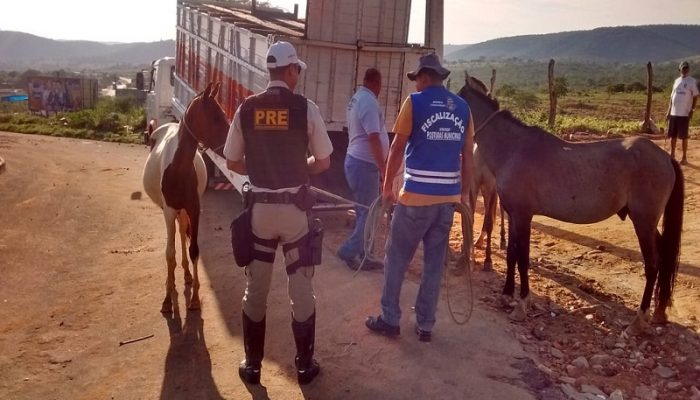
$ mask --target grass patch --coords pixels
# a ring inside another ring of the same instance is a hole
[[[619,93],[611,94],[601,90],[575,91],[557,100],[557,111],[554,128],[550,130],[547,125],[549,110],[549,95],[543,90],[518,89],[512,93],[502,93],[498,98],[502,109],[507,109],[526,124],[540,127],[557,135],[564,136],[578,132],[614,137],[641,134],[640,125],[643,120],[646,106],[646,93]],[[652,98],[651,118],[659,128],[667,129],[665,117],[668,106],[668,94],[655,93]],[[700,112],[690,122],[691,127],[700,126]]]
[[[103,97],[98,102],[95,108],[57,114],[46,117],[33,114],[26,110],[0,113],[0,130],[21,133],[95,140],[125,143],[142,143],[141,132],[146,128],[145,109],[129,98],[119,99]]]

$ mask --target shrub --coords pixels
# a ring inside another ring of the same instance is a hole
[[[558,98],[564,97],[567,95],[569,91],[569,87],[567,79],[564,77],[557,77],[554,81],[554,89],[555,93]]]
[[[118,113],[114,112],[110,112],[103,116],[97,125],[96,130],[103,132],[112,132],[116,133],[124,130],[123,129],[122,116]]]
[[[635,92],[646,91],[646,85],[640,82],[635,82],[626,86],[626,91],[629,92]]]
[[[620,83],[616,84],[612,84],[607,86],[607,92],[611,94],[625,92],[625,84],[623,83]]]
[[[513,97],[518,91],[515,87],[511,85],[505,84],[500,89],[496,90],[496,93],[497,97]]]
[[[512,97],[517,107],[524,110],[533,110],[538,107],[539,103],[539,99],[534,93],[527,91],[519,91]]]

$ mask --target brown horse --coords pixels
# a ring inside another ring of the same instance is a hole
[[[185,283],[192,283],[192,295],[188,308],[197,310],[200,306],[198,293],[199,285],[197,265],[199,254],[199,250],[197,241],[200,210],[200,198],[206,187],[207,178],[205,165],[197,147],[201,145],[220,150],[225,142],[229,127],[229,123],[222,108],[216,99],[220,84],[210,83],[203,92],[195,97],[188,106],[179,124],[165,124],[154,131],[149,139],[152,141],[152,149],[146,161],[143,174],[144,189],[153,202],[163,210],[167,230],[166,261],[168,270],[166,282],[166,291],[160,312],[167,313],[173,312],[173,302],[177,305],[174,271],[177,264],[175,256],[175,221],[177,221],[181,237],[182,251],[182,265],[185,271]],[[188,268],[189,262],[184,250],[189,240],[189,254],[193,267],[194,279]]]
[[[476,131],[475,140],[487,165],[496,178],[497,191],[509,218],[509,231],[507,255],[507,274],[503,294],[513,297],[516,261],[520,275],[520,307],[516,307],[511,317],[524,320],[529,299],[528,272],[531,222],[534,215],[542,215],[563,221],[581,224],[599,222],[615,214],[624,220],[629,215],[637,235],[645,267],[646,284],[637,316],[630,327],[634,330],[645,326],[652,296],[655,291],[657,303],[652,322],[658,323],[667,322],[666,308],[670,304],[679,262],[684,200],[684,179],[679,164],[654,143],[644,138],[635,137],[586,143],[573,143],[567,142],[537,127],[526,126],[507,111],[499,111],[496,102],[466,84],[459,93],[469,104],[475,123]],[[663,214],[662,234],[656,229]]]

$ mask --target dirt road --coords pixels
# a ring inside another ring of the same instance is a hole
[[[208,191],[203,198],[200,234],[202,312],[186,311],[182,272],[178,268],[179,311],[170,319],[159,314],[165,279],[165,231],[160,210],[141,194],[141,169],[147,154],[145,147],[5,133],[0,133],[0,155],[7,161],[6,170],[0,177],[0,261],[3,281],[0,296],[0,399],[405,399],[409,398],[474,399],[561,399],[560,391],[539,371],[518,340],[504,312],[493,311],[487,302],[478,302],[470,323],[460,327],[450,321],[443,298],[432,344],[419,343],[412,331],[411,307],[417,284],[407,281],[401,303],[406,314],[400,339],[392,340],[370,334],[362,323],[366,315],[377,314],[382,275],[364,272],[355,278],[333,255],[332,244],[348,232],[344,224],[327,215],[329,238],[324,265],[317,269],[315,282],[318,310],[317,356],[323,368],[321,377],[303,389],[296,382],[293,361],[294,351],[285,275],[280,267],[274,277],[268,312],[268,327],[262,386],[245,386],[238,378],[236,368],[243,355],[240,321],[240,300],[245,286],[242,271],[234,266],[229,251],[228,225],[238,202],[233,192]],[[138,342],[119,346],[120,341],[154,335]],[[477,299],[492,289],[477,287]]]

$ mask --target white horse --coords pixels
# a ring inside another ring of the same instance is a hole
[[[182,262],[185,284],[192,284],[192,296],[188,308],[196,309],[200,308],[198,271],[197,266],[199,251],[197,240],[200,209],[200,198],[206,189],[207,177],[206,167],[201,155],[197,150],[200,142],[210,147],[222,145],[229,125],[224,113],[215,98],[220,86],[216,84],[209,84],[204,92],[194,98],[188,107],[180,123],[168,123],[156,129],[149,138],[152,149],[146,161],[143,174],[144,190],[153,202],[163,210],[167,232],[166,257],[167,268],[166,293],[162,305],[161,312],[168,313],[173,311],[173,299],[177,305],[174,271],[177,265],[175,246],[175,220],[178,224],[182,248]],[[189,239],[189,258],[192,262],[194,275],[190,273],[188,255],[185,251]]]

